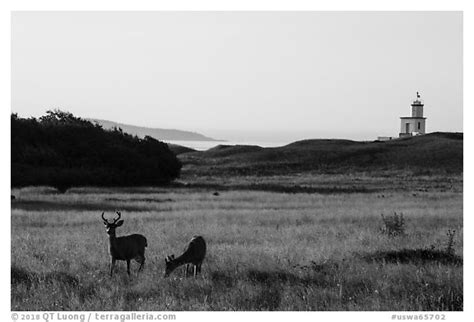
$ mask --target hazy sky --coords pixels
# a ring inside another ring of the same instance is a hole
[[[81,117],[99,118],[135,125],[196,131],[214,137],[232,140],[288,140],[323,137],[328,138],[374,139],[379,135],[398,136],[401,116],[410,116],[410,104],[419,90],[424,100],[428,131],[462,131],[463,108],[462,101],[462,14],[458,12],[152,12],[17,12],[12,14],[12,111],[22,116],[42,116],[47,109],[60,108]]]

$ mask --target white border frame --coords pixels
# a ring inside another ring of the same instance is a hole
[[[199,11],[270,11],[297,11],[301,10],[330,11],[463,11],[464,52],[463,56],[464,94],[463,106],[467,106],[463,112],[465,138],[464,163],[464,312],[445,312],[447,320],[465,321],[474,319],[472,283],[473,279],[468,272],[472,272],[472,248],[473,236],[466,232],[471,232],[474,213],[470,198],[472,191],[472,166],[473,162],[472,139],[469,127],[472,123],[473,94],[466,89],[473,88],[472,57],[474,57],[473,44],[474,40],[473,29],[474,19],[473,1],[464,0],[408,0],[390,1],[360,0],[356,1],[344,0],[323,1],[300,0],[230,0],[226,1],[212,0],[182,0],[168,1],[146,0],[83,0],[79,1],[51,0],[5,0],[0,3],[0,63],[1,134],[2,146],[7,151],[2,160],[2,181],[0,198],[1,212],[3,217],[0,234],[1,255],[4,262],[0,267],[2,277],[0,281],[1,316],[4,321],[11,321],[10,304],[10,217],[11,213],[9,196],[10,192],[10,129],[11,97],[11,11],[169,11],[176,10]],[[394,312],[240,312],[227,313],[221,312],[202,313],[198,312],[178,312],[178,321],[199,319],[213,321],[225,319],[229,322],[247,319],[270,319],[278,321],[295,318],[300,321],[331,320],[335,319],[373,321],[389,321]],[[418,312],[405,312],[414,314]]]

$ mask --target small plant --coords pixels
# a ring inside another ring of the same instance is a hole
[[[454,243],[455,230],[448,230],[446,234],[448,238],[447,245],[446,243],[446,248],[445,252],[450,255],[454,255],[455,253],[454,247],[455,241]]]
[[[389,236],[395,236],[404,235],[405,233],[405,221],[402,213],[398,214],[396,212],[391,216],[389,216],[385,217],[382,213],[381,215],[383,222],[384,226],[381,228],[381,232],[388,235]]]

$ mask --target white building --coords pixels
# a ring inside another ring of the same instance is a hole
[[[426,133],[426,117],[423,117],[423,109],[424,105],[419,93],[417,91],[417,97],[411,105],[412,109],[412,115],[409,117],[400,117],[401,121],[401,125],[400,130],[399,137],[403,137],[424,134]]]

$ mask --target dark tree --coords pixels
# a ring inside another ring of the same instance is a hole
[[[181,164],[167,144],[149,137],[142,139],[123,132],[121,129],[105,130],[99,125],[77,117],[70,113],[54,110],[37,119],[33,118],[26,119],[20,118],[15,114],[11,115],[12,173],[12,187],[47,185],[55,187],[60,191],[65,191],[69,188],[75,186],[152,186],[168,184],[180,175]]]

